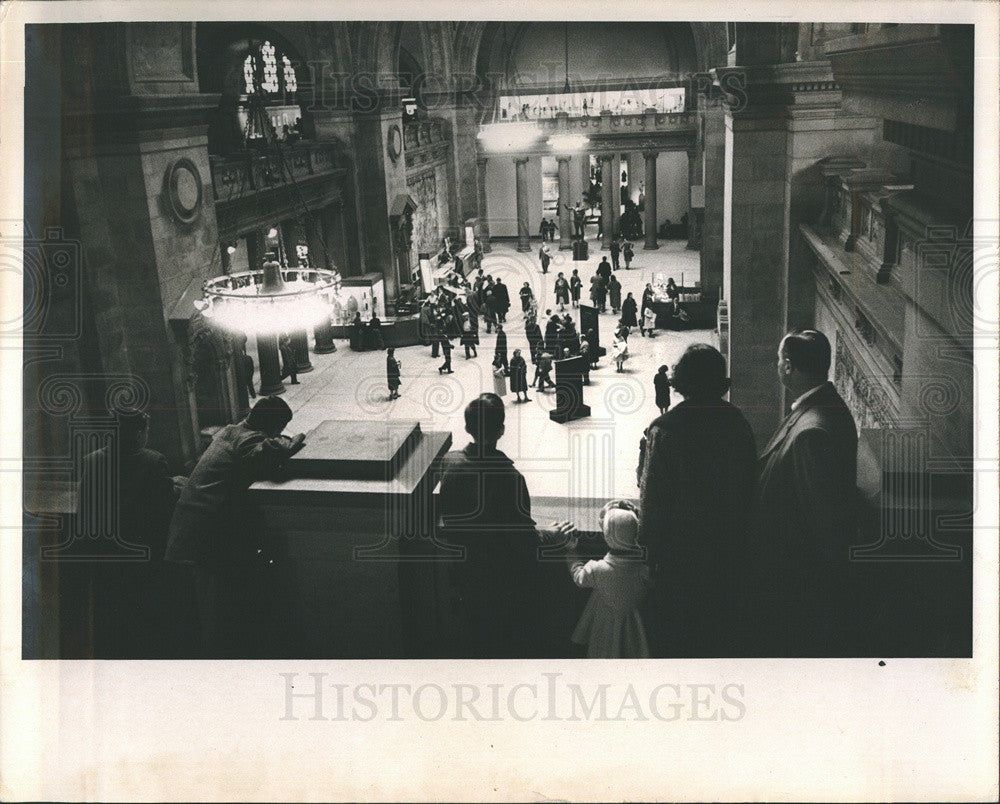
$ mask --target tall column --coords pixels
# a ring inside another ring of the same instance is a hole
[[[613,223],[611,232],[611,236],[615,237],[618,232],[621,213],[622,198],[621,185],[621,157],[620,153],[615,153],[612,162],[614,177],[613,188],[612,219]]]
[[[477,157],[477,191],[478,213],[477,217],[479,230],[478,235],[485,254],[491,251],[489,222],[487,205],[486,184],[486,171],[487,157]]]
[[[558,166],[559,208],[559,214],[560,250],[567,250],[572,248],[572,215],[570,208],[573,204],[570,198],[570,187],[569,164],[571,157],[567,155],[560,155],[556,157]]]
[[[713,291],[721,296],[723,290],[724,258],[723,254],[725,186],[726,181],[725,162],[725,143],[726,135],[724,109],[721,101],[706,101],[702,113],[705,131],[703,142],[704,172],[704,207],[699,217],[701,245],[700,254],[700,273],[703,292]]]
[[[343,205],[339,202],[335,202],[324,207],[319,213],[319,221],[326,249],[328,262],[343,276],[355,276],[353,268],[348,262],[346,245],[347,241],[345,229]]]
[[[609,249],[614,225],[614,215],[613,211],[614,197],[618,180],[614,173],[614,154],[601,154],[602,197],[601,212],[601,247],[603,251]]]
[[[308,332],[303,328],[289,333],[291,344],[295,354],[297,373],[307,373],[313,370],[309,355]],[[287,266],[291,268],[298,267],[299,263],[297,249],[298,240],[297,223],[293,218],[281,222],[281,236],[286,258]]]
[[[632,152],[628,152],[626,161],[628,174],[627,191],[627,196],[631,201],[635,202],[637,198],[639,189],[639,178],[635,169],[635,154]]]
[[[644,249],[649,250],[658,249],[657,234],[657,163],[658,151],[652,150],[643,151],[645,162],[645,209],[644,218],[645,238]]]
[[[320,224],[315,214],[308,214],[303,221],[308,245],[310,265],[315,268],[326,269],[330,267],[327,259],[325,246],[321,234]],[[337,350],[333,341],[332,327],[328,318],[314,326],[315,343],[314,350],[317,354],[324,354]]]
[[[701,162],[697,148],[693,148],[688,151],[689,171],[688,198],[688,214],[687,249],[695,250],[700,247],[700,234],[698,229],[696,210],[692,202],[692,187],[701,186],[702,177],[701,172]]]
[[[516,172],[517,229],[518,233],[517,252],[531,252],[527,176],[528,157],[514,157]]]
[[[281,376],[277,337],[274,333],[266,335],[258,333],[256,337],[258,350],[258,364],[260,379],[260,394],[264,396],[284,393],[285,389]]]
[[[725,188],[724,226],[729,235],[724,250],[724,285],[728,287],[729,337],[730,400],[742,409],[753,430],[758,443],[766,444],[783,418],[782,390],[770,368],[774,365],[776,348],[784,333],[784,312],[787,290],[784,269],[785,240],[777,234],[784,232],[786,224],[787,128],[785,119],[777,115],[757,119],[727,112],[725,119],[727,130],[725,161],[727,180]],[[764,232],[774,232],[775,236],[761,237]]]
[[[266,248],[264,233],[261,229],[254,229],[246,235],[248,263],[249,270],[254,271],[262,270]]]

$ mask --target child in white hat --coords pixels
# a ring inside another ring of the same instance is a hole
[[[580,587],[594,589],[572,636],[573,643],[588,645],[588,658],[648,658],[650,654],[646,635],[639,609],[650,585],[649,573],[637,542],[639,520],[637,507],[627,501],[617,500],[606,504],[601,510],[601,527],[609,550],[602,560],[585,561],[575,554],[576,536],[566,545],[570,552],[567,558],[574,582]]]

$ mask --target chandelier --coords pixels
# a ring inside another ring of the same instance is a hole
[[[541,134],[539,127],[535,123],[515,121],[513,122],[498,122],[482,125],[478,137],[482,141],[485,148],[495,151],[502,150],[522,150],[534,144]]]
[[[497,91],[493,107],[491,122],[480,126],[478,137],[482,142],[485,149],[493,151],[514,151],[523,150],[534,144],[543,133],[537,124],[523,119],[499,120],[499,99],[503,96],[520,98],[520,93],[516,92],[517,79],[510,79],[510,46],[507,41],[505,24],[501,22],[503,35],[504,70],[501,85]]]
[[[275,258],[275,252],[267,251],[261,268],[217,276],[204,282],[202,289],[203,299],[193,303],[203,316],[222,328],[237,332],[254,333],[259,336],[272,336],[279,333],[305,330],[328,322],[341,285],[341,277],[338,271],[309,267],[283,267]],[[285,161],[283,146],[267,113],[264,95],[278,88],[274,64],[274,47],[265,41],[261,47],[264,59],[253,59],[253,45],[245,67],[247,86],[246,110],[247,120],[243,135],[244,148],[248,146],[255,130],[259,132],[258,143],[262,149],[273,153],[279,166],[279,177],[287,179],[301,199],[293,172]],[[293,86],[294,71],[285,57],[285,86]],[[279,238],[278,227],[272,227],[267,234],[268,238]],[[312,214],[302,201],[303,211],[308,218]]]
[[[204,299],[194,303],[203,315],[227,330],[249,332],[266,335],[309,328],[328,320],[340,286],[340,275],[335,271],[311,268],[282,269],[279,263],[272,258],[265,261],[261,270],[251,270],[213,278],[205,282],[202,289]]]
[[[547,140],[547,144],[558,153],[572,152],[580,150],[589,143],[589,139],[585,134],[562,131],[554,134]],[[564,22],[564,53],[565,81],[563,91],[564,96],[569,96],[571,90],[568,69],[568,22]]]
[[[547,140],[547,144],[552,147],[554,151],[561,153],[582,150],[589,142],[589,138],[585,135],[580,133],[560,132],[553,135]]]

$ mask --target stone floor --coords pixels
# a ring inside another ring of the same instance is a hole
[[[530,391],[530,403],[515,404],[508,392],[506,432],[499,445],[514,461],[526,478],[533,501],[543,498],[607,498],[637,494],[635,473],[640,435],[656,414],[652,381],[659,364],[673,364],[690,342],[718,343],[716,333],[706,330],[675,332],[660,330],[654,339],[641,338],[637,331],[629,338],[631,357],[620,375],[607,355],[602,358],[583,394],[592,411],[591,417],[562,425],[549,420],[548,412],[555,406],[555,394]],[[478,358],[467,360],[456,339],[451,376],[438,374],[441,358],[432,358],[429,347],[416,346],[397,349],[402,371],[401,399],[388,401],[384,352],[354,353],[340,340],[337,353],[310,356],[315,370],[300,376],[300,386],[287,385],[284,397],[295,413],[289,432],[307,432],[326,419],[417,420],[425,430],[451,430],[455,449],[469,442],[464,430],[463,411],[467,403],[481,392],[494,390],[491,366],[495,337],[482,330]],[[484,272],[504,280],[513,302],[507,325],[509,351],[527,347],[517,292],[525,280],[530,282],[542,313],[555,302],[553,286],[557,273],[579,268],[585,291],[602,255],[598,243],[590,241],[590,260],[573,263],[571,252],[552,249],[553,259],[548,275],[542,276],[537,259],[537,242],[530,253],[517,253],[512,243],[495,243],[484,261]],[[638,249],[630,271],[617,271],[624,295],[631,291],[639,302],[644,286],[657,272],[689,286],[699,279],[699,255],[680,241],[668,241],[655,251]],[[617,317],[609,313],[600,317],[600,343],[610,347]]]

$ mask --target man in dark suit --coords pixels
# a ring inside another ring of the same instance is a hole
[[[612,239],[609,247],[612,263],[612,270],[617,271],[620,266],[620,259],[621,245],[619,239]]]
[[[760,456],[759,467],[757,549],[750,596],[753,618],[763,617],[768,627],[767,655],[791,656],[844,655],[857,624],[850,610],[854,598],[850,588],[849,549],[855,538],[855,497],[858,436],[851,413],[827,377],[831,363],[831,346],[825,335],[812,329],[786,335],[778,349],[778,376],[793,401],[790,412]]]
[[[674,369],[671,383],[684,400],[652,422],[646,432],[643,464],[640,470],[641,502],[640,543],[645,547],[654,582],[647,619],[654,657],[716,657],[737,655],[737,591],[744,545],[751,522],[756,475],[756,451],[752,430],[739,409],[722,399],[730,386],[724,357],[712,346],[694,343],[683,353]]]
[[[506,323],[506,314],[510,307],[510,298],[508,289],[501,279],[498,279],[493,290],[496,301],[497,317],[499,323]]]

